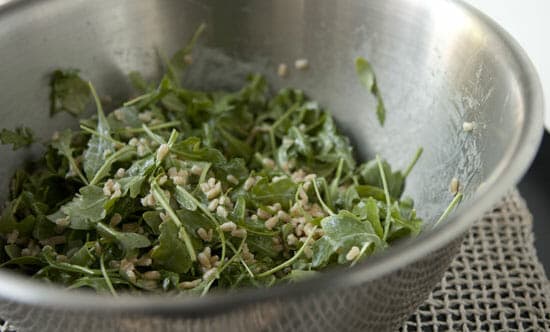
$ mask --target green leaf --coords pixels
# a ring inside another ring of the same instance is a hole
[[[51,89],[50,96],[50,114],[54,115],[60,112],[66,112],[75,116],[80,115],[85,109],[91,98],[91,95],[87,83],[78,76],[78,70],[57,70],[52,73],[50,84]]]
[[[176,186],[175,191],[175,197],[177,202],[184,208],[191,211],[195,211],[197,208],[196,199],[188,192],[182,187],[180,186]]]
[[[147,211],[143,214],[143,218],[147,225],[151,228],[152,232],[156,235],[160,234],[160,225],[162,222],[162,220],[160,216],[160,212],[156,211]]]
[[[56,253],[53,248],[49,246],[45,246],[42,251],[40,255],[49,265],[51,267],[58,270],[63,271],[80,274],[93,275],[101,275],[101,271],[87,268],[81,266],[68,263],[60,262],[56,261]]]
[[[216,228],[216,225],[206,216],[202,213],[197,210],[194,211],[185,209],[181,209],[176,211],[176,213],[181,220],[188,233],[194,237],[194,239],[199,239],[197,236],[197,230],[200,228],[204,228],[205,230],[212,229]],[[193,242],[193,247],[196,248],[202,247],[201,242],[197,242]],[[216,240],[214,233],[214,240]]]
[[[97,223],[96,228],[99,234],[106,238],[117,241],[125,252],[129,252],[134,249],[145,248],[151,246],[151,242],[149,240],[145,235],[134,233],[125,232],[121,232],[117,231],[106,225],[102,223]]]
[[[27,265],[40,266],[44,265],[44,261],[38,257],[34,256],[19,256],[21,251],[18,247],[13,245],[8,245],[5,249],[11,259],[1,264],[0,263],[0,268],[2,268],[11,265]]]
[[[360,82],[368,91],[370,91],[377,101],[376,113],[380,124],[383,125],[385,120],[385,108],[382,97],[377,85],[376,77],[372,68],[371,64],[365,59],[361,57],[357,57],[355,63],[356,72]]]
[[[175,53],[167,64],[167,71],[166,75],[173,81],[177,81],[178,78],[189,64],[186,60],[186,56],[190,55],[197,41],[200,37],[206,28],[206,26],[203,22],[197,29],[194,33],[191,39],[186,46],[176,52]]]
[[[187,250],[184,242],[178,238],[179,228],[171,219],[166,219],[159,227],[160,230],[159,245],[155,246],[152,253],[153,262],[155,266],[159,266],[165,269],[179,273],[187,273],[191,267],[192,263],[191,258]]]
[[[102,168],[109,154],[113,154],[115,151],[114,145],[111,139],[110,130],[111,132],[110,126],[106,118],[100,101],[92,85],[90,83],[89,88],[94,97],[97,109],[97,115],[98,117],[96,130],[100,135],[93,135],[88,142],[87,148],[84,153],[83,158],[84,170],[89,182],[95,177],[97,172]]]
[[[404,191],[405,183],[405,179],[401,171],[392,172],[391,167],[387,161],[383,160],[382,165],[386,178],[390,195],[394,199],[399,199]],[[376,160],[372,160],[362,165],[359,169],[359,173],[364,180],[365,184],[382,188],[383,185],[381,176]]]
[[[251,197],[257,204],[264,205],[268,205],[276,203],[281,203],[285,207],[287,207],[289,202],[293,201],[298,187],[291,179],[287,178],[274,182],[269,182],[267,179],[263,178],[253,186],[251,190]]]
[[[374,198],[370,197],[365,200],[360,202],[354,206],[352,213],[359,217],[362,220],[366,220],[370,222],[377,235],[382,238],[384,231],[380,219],[380,214],[377,202]]]
[[[18,245],[14,244],[9,244],[4,246],[4,250],[7,255],[10,259],[10,260],[14,260],[21,257],[21,249]]]
[[[59,133],[56,139],[52,140],[51,145],[53,149],[57,150],[59,155],[64,156],[67,160],[69,162],[70,172],[79,176],[82,181],[87,184],[87,180],[82,173],[77,163],[73,156],[74,149],[71,146],[73,138],[73,133],[69,128]]]
[[[134,71],[133,71],[128,74],[128,77],[134,89],[141,93],[145,93],[150,91],[154,89],[154,86],[148,83],[143,77],[140,72]]]
[[[68,216],[70,220],[70,225],[68,226],[72,229],[89,230],[94,229],[97,222],[104,219],[106,215],[106,211],[104,207],[108,200],[108,197],[104,195],[102,188],[95,186],[85,186],[80,189],[80,195],[78,195],[70,202],[62,206],[59,211],[47,217],[53,222],[60,218]]]
[[[96,184],[106,177],[109,176],[111,168],[113,164],[118,162],[130,159],[135,153],[135,148],[128,146],[126,146],[112,154],[108,156],[104,162],[96,172],[94,177],[90,180],[90,184],[92,185]]]
[[[182,157],[187,160],[212,162],[210,163],[216,164],[225,163],[226,159],[219,150],[207,147],[201,147],[201,139],[196,137],[190,137],[182,141],[177,143],[171,148],[171,152]]]
[[[69,263],[76,265],[87,267],[90,267],[95,261],[95,256],[90,252],[94,246],[96,242],[87,242],[79,249],[69,258]]]
[[[106,281],[103,277],[94,277],[86,276],[76,279],[72,284],[68,286],[68,289],[89,288],[94,290],[99,293],[109,293],[110,291],[109,287]],[[121,286],[129,286],[128,282],[120,278],[115,278],[111,277],[110,281],[114,287],[116,285]]]
[[[17,150],[21,148],[30,146],[35,140],[33,131],[27,127],[18,127],[13,130],[3,129],[0,133],[0,143],[5,145],[12,144],[12,150]]]
[[[337,130],[333,118],[325,114],[322,127],[316,138],[318,149],[315,153],[315,158],[319,161],[334,164],[335,169],[340,160],[344,160],[344,163],[348,169],[354,169],[356,163],[352,153],[352,148],[347,137],[340,135]]]
[[[320,273],[316,271],[298,270],[292,270],[288,275],[283,278],[285,281],[292,282],[301,282],[317,276]]]
[[[370,243],[376,246],[381,246],[382,242],[370,223],[362,221],[353,214],[345,210],[341,210],[337,215],[326,217],[321,221],[321,226],[324,232],[324,236],[319,240],[314,243],[313,248],[312,266],[316,268],[324,266],[328,263],[331,255],[337,255],[339,264],[346,263],[346,253],[354,246],[361,248],[365,245]]]
[[[27,236],[32,234],[36,221],[36,216],[31,212],[37,213],[29,208],[31,203],[29,200],[33,198],[22,194],[17,198],[7,203],[2,212],[0,219],[0,234],[7,234],[17,230],[21,236]],[[23,217],[18,217],[19,214],[27,214]]]

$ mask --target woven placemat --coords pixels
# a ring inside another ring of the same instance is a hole
[[[430,297],[402,327],[402,332],[422,331],[550,331],[550,285],[542,266],[537,257],[534,245],[533,220],[523,200],[515,190],[504,199],[493,211],[486,214],[481,220],[477,221],[465,238],[461,250]]]
[[[550,331],[550,285],[536,254],[532,229],[532,217],[523,200],[517,192],[512,192],[492,212],[488,213],[474,225],[464,240],[461,250],[430,297],[410,318],[400,330],[404,332],[422,331]],[[0,321],[0,332],[9,332],[13,331],[7,323]]]

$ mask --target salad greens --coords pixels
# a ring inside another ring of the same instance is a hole
[[[134,72],[131,77],[141,95],[125,103],[109,114],[105,113],[95,89],[74,71],[55,71],[52,77],[51,113],[65,111],[75,115],[81,114],[89,102],[95,102],[97,116],[82,120],[79,131],[66,130],[54,134],[41,159],[16,172],[10,186],[10,196],[0,217],[0,266],[14,269],[45,281],[62,284],[70,288],[90,288],[100,292],[138,291],[205,294],[213,287],[232,289],[245,286],[259,287],[303,279],[326,267],[339,264],[351,265],[405,237],[417,235],[423,226],[411,199],[402,197],[406,179],[422,151],[418,151],[411,164],[404,172],[393,170],[387,162],[379,158],[362,164],[357,162],[348,139],[339,132],[331,115],[300,90],[287,88],[271,94],[262,75],[252,75],[240,90],[229,92],[196,91],[181,87],[177,77],[190,63],[192,48],[202,28],[187,47],[177,53],[167,64],[167,72],[158,85],[151,84]],[[360,57],[356,63],[360,81],[376,96],[378,120],[384,122],[384,107],[371,66]],[[19,128],[14,131],[3,130],[0,135],[3,144],[13,144],[14,149],[29,145],[34,137],[28,128]]]
[[[0,144],[11,144],[13,151],[24,147],[30,146],[34,141],[34,133],[30,128],[26,127],[18,127],[13,130],[3,129],[0,132]]]

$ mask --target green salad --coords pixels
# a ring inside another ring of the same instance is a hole
[[[379,157],[365,163],[356,160],[348,139],[339,132],[332,116],[300,90],[287,88],[271,94],[263,76],[254,74],[239,91],[210,92],[191,90],[180,85],[179,76],[192,62],[192,48],[198,34],[190,44],[168,61],[166,73],[158,85],[147,82],[137,72],[130,75],[138,95],[107,115],[94,88],[73,70],[59,70],[52,74],[51,113],[66,112],[79,116],[89,103],[95,103],[98,115],[80,121],[80,130],[57,131],[46,145],[42,158],[17,171],[11,181],[9,198],[0,217],[0,261],[2,267],[16,270],[39,279],[73,288],[90,288],[100,292],[159,292],[204,294],[213,288],[263,287],[308,277],[329,266],[341,265],[352,266],[369,256],[386,248],[399,239],[417,234],[423,226],[411,199],[402,197],[406,179],[423,150],[411,153],[411,165],[403,171],[397,171]],[[360,57],[355,61],[359,80],[376,99],[378,120],[383,123],[385,110],[371,66]],[[35,141],[30,128],[21,127],[13,131],[4,129],[0,134],[1,142],[20,149]]]

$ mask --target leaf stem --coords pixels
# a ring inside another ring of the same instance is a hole
[[[357,256],[350,265],[350,267],[353,267],[359,260],[363,255],[367,249],[372,243],[373,242],[367,241],[366,241],[364,245],[362,247],[359,254]]]
[[[100,268],[104,279],[111,293],[114,297],[118,297],[118,295],[113,286],[105,268],[104,261],[104,255],[101,255],[100,258]]]
[[[409,165],[406,169],[404,173],[404,178],[407,178],[408,176],[411,172],[414,167],[421,156],[423,152],[423,148],[421,146],[416,152],[414,157],[413,158],[413,159]]]
[[[238,249],[235,248],[231,242],[228,242],[227,245],[231,248],[235,255],[239,255],[239,260],[246,270],[252,279],[253,278],[255,277],[253,273],[248,266],[240,254],[238,250]]]
[[[123,106],[126,107],[131,106],[139,102],[140,101],[145,99],[151,96],[152,93],[154,93],[155,92],[150,92],[139,96],[124,103]]]
[[[433,228],[434,228],[444,220],[460,202],[463,198],[463,194],[458,192],[454,198],[440,217],[434,224]]]
[[[270,126],[269,130],[270,142],[273,154],[274,159],[277,159],[276,152],[277,150],[275,138],[275,129],[295,111],[296,111],[299,105],[295,103],[278,119]]]
[[[71,158],[68,158],[70,164],[72,169],[73,169],[77,176],[82,180],[84,184],[88,185],[89,183],[88,181],[81,171],[73,157],[71,155]]]
[[[144,131],[152,140],[156,141],[159,145],[164,144],[166,143],[163,138],[158,135],[153,133],[149,127],[145,124],[142,124],[142,127]]]
[[[384,192],[386,200],[386,216],[384,226],[383,241],[386,241],[389,231],[391,223],[391,200],[385,173],[383,168],[381,159],[379,155],[377,155],[376,158],[383,185]]]
[[[196,261],[197,259],[196,253],[190,238],[183,225],[181,221],[170,205],[167,198],[155,179],[151,184],[151,190],[155,198],[165,210],[166,212],[174,222],[180,230],[184,242],[189,254],[192,261]]]
[[[88,81],[88,85],[90,90],[92,94],[97,108],[98,118],[99,118],[98,121],[102,121],[104,122],[108,121],[106,120],[102,105],[97,93],[91,81]]]
[[[325,203],[321,197],[320,193],[318,188],[316,179],[313,179],[312,181],[317,198],[319,201],[324,210],[330,215],[334,215],[334,213]]]
[[[90,182],[90,185],[94,185],[98,183],[101,178],[103,177],[103,173],[107,171],[118,158],[127,153],[133,152],[134,148],[130,146],[125,146],[125,147],[117,151],[108,157],[105,161],[101,167],[96,173],[94,177]]]
[[[234,262],[237,257],[240,257],[240,253],[242,250],[244,246],[246,239],[246,235],[242,240],[240,245],[235,254],[224,264],[220,266],[216,272],[216,276],[211,279],[203,290],[202,294],[200,295],[204,296],[209,290],[214,281],[216,280],[223,271],[228,266]],[[221,259],[222,263],[225,260]]]
[[[171,122],[167,122],[160,124],[148,127],[149,130],[151,131],[163,129],[170,128],[180,125],[182,123],[179,121],[169,121]],[[130,133],[141,133],[146,131],[141,127],[139,128],[124,128],[119,131],[126,131]]]
[[[315,226],[312,230],[310,234],[307,238],[304,243],[300,248],[295,254],[295,255],[286,261],[275,267],[269,270],[257,275],[260,278],[266,277],[283,269],[290,265],[299,258],[308,244],[310,239],[311,239],[315,232],[317,228],[317,226]]]
[[[226,243],[225,236],[224,232],[220,230],[220,225],[217,220],[206,207],[201,204],[194,196],[185,190],[186,189],[178,185],[179,190],[184,191],[187,193],[187,197],[212,221],[214,225],[219,236],[222,248],[221,259],[222,263],[225,259],[226,253]]]
[[[100,134],[100,133],[93,129],[88,127],[81,124],[80,127],[83,131],[88,132],[89,134],[97,136],[101,138],[109,141],[115,144],[125,144],[121,142],[108,136]]]

